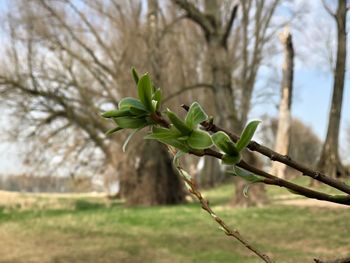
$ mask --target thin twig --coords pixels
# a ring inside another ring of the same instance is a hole
[[[299,163],[294,160],[289,156],[280,154],[254,141],[251,141],[247,148],[252,151],[255,151],[267,157],[271,160],[286,164],[288,166],[296,170],[301,172],[305,176],[310,177],[345,193],[350,194],[350,186],[346,184],[346,183],[328,176],[317,171],[311,169],[304,165]],[[219,127],[212,123],[205,121],[200,124],[208,131],[214,132],[221,131],[225,132],[235,142],[239,141],[239,136],[224,129]],[[181,106],[186,110],[190,109],[186,104]]]
[[[293,192],[298,194],[309,198],[314,199],[340,204],[346,205],[350,206],[350,195],[332,195],[317,191],[288,181],[270,174],[266,172],[248,164],[242,160],[241,162],[237,164],[240,167],[265,178],[262,182],[266,184],[273,185],[286,188]],[[223,155],[221,153],[211,149],[207,149],[203,150],[193,150],[188,153],[201,157],[202,156],[210,156],[221,160]],[[162,117],[161,113],[157,112],[151,115],[152,119],[160,125],[164,127],[168,128],[170,125],[168,121]],[[212,123],[208,125],[213,125]]]
[[[183,179],[185,181],[189,191],[192,195],[196,197],[201,204],[203,210],[204,210],[220,225],[220,229],[222,229],[227,236],[230,236],[236,239],[248,249],[254,253],[259,257],[265,262],[270,263],[274,262],[265,254],[260,251],[246,240],[239,232],[237,229],[231,229],[212,209],[209,204],[209,202],[201,193],[197,188],[192,178],[188,178],[184,173],[184,169],[178,163],[176,167]],[[174,150],[170,150],[171,153],[175,156]]]

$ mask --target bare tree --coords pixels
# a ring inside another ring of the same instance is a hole
[[[333,92],[327,132],[326,139],[324,143],[318,165],[319,170],[334,177],[339,177],[348,173],[342,164],[340,159],[338,150],[339,142],[339,130],[344,89],[344,85],[346,61],[347,50],[346,45],[347,41],[346,32],[346,20],[348,8],[347,5],[347,1],[343,0],[339,0],[336,12],[334,14],[325,2],[324,5],[328,12],[335,20],[337,29],[337,46],[336,63],[334,71],[334,75]]]
[[[288,154],[288,151],[290,139],[291,113],[292,96],[293,84],[294,60],[294,50],[292,40],[292,36],[289,31],[289,28],[285,28],[285,31],[280,35],[280,39],[282,44],[284,48],[284,60],[282,68],[283,70],[283,74],[281,86],[281,97],[279,109],[279,113],[278,126],[275,147],[275,151],[276,151],[282,154]],[[273,162],[272,164],[270,173],[274,174],[280,178],[284,178],[287,166],[281,163]]]
[[[215,107],[218,117],[217,122],[224,127],[231,128],[235,131],[241,131],[247,120],[253,91],[258,70],[264,57],[264,49],[269,42],[273,37],[277,27],[270,27],[273,15],[280,1],[276,0],[267,2],[263,1],[239,1],[239,6],[232,3],[224,8],[220,1],[203,1],[204,10],[202,10],[191,2],[186,0],[173,0],[174,3],[184,10],[187,18],[195,23],[201,30],[204,36],[207,58],[205,67],[208,69],[209,80],[212,85],[212,90],[214,95],[211,100]],[[216,178],[220,178],[219,170],[215,164],[216,160],[213,160],[207,167],[206,173],[210,174]],[[236,204],[247,205],[248,200],[237,195],[235,201]],[[241,192],[243,185],[237,185],[237,192]],[[258,202],[264,198],[257,197],[252,203]],[[231,11],[226,15],[227,10]],[[237,26],[233,26],[234,21]]]
[[[71,168],[74,175],[74,167],[81,167],[85,165],[88,171],[94,163],[95,173],[103,173],[106,184],[111,185],[121,182],[122,192],[129,202],[143,204],[175,203],[183,201],[184,194],[181,186],[171,167],[171,162],[165,153],[157,160],[158,176],[153,176],[155,172],[140,165],[139,159],[143,156],[150,156],[154,153],[149,146],[143,150],[130,148],[128,157],[119,154],[125,135],[121,134],[112,138],[107,138],[104,133],[111,127],[98,114],[103,111],[117,106],[119,98],[124,94],[136,94],[136,90],[130,92],[130,87],[134,85],[129,73],[131,64],[141,69],[149,68],[147,36],[147,23],[143,23],[142,4],[138,1],[131,1],[124,5],[116,1],[94,2],[85,2],[79,5],[71,1],[18,1],[12,5],[7,21],[9,42],[3,55],[0,76],[0,84],[1,100],[9,105],[19,122],[15,133],[41,140],[42,147],[35,145],[29,157],[36,164],[38,155],[42,160],[42,168],[49,172],[53,155],[58,167],[65,166]],[[149,196],[145,198],[133,198],[125,186],[125,182],[136,177],[131,175],[136,170],[154,180],[145,188],[133,188],[132,194],[139,190],[144,192],[138,196]],[[52,149],[52,154],[45,159],[42,153],[43,148]]]

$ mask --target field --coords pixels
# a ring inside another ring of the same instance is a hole
[[[261,262],[237,242],[226,237],[206,213],[193,201],[185,205],[147,208],[143,207],[132,208],[126,207],[119,201],[110,201],[99,195],[41,195],[0,192],[0,262],[41,262],[167,262],[171,263],[186,262],[239,262],[246,263]],[[309,203],[297,196],[293,196],[276,188],[269,188],[269,195],[273,201],[269,206],[257,208],[231,208],[226,206],[232,193],[232,185],[225,185],[205,193],[220,216],[226,220],[229,225],[237,228],[241,233],[269,255],[277,262],[313,262],[313,258],[333,258],[347,255],[350,251],[350,212],[348,208],[340,206],[328,206],[321,202]]]

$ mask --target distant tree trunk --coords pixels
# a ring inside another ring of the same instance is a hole
[[[147,141],[142,143],[140,159],[140,163],[135,174],[130,172],[129,176],[134,178],[127,179],[128,188],[126,200],[128,204],[135,205],[150,205],[173,204],[181,203],[185,201],[185,193],[182,182],[179,176],[172,167],[172,163],[169,154],[164,146],[155,141]],[[161,84],[161,57],[159,53],[160,48],[158,26],[158,0],[148,0],[148,50],[151,69],[150,73],[153,77],[155,85]]]
[[[216,0],[207,0],[204,2],[205,12],[201,12],[195,5],[185,0],[172,0],[181,8],[186,11],[188,18],[192,20],[200,26],[204,34],[207,46],[207,61],[211,75],[214,94],[213,99],[217,114],[216,123],[223,127],[236,132],[241,131],[243,125],[237,115],[235,96],[232,81],[232,59],[228,51],[227,45],[227,41],[234,21],[238,6],[233,7],[230,19],[224,25],[222,21],[222,13],[220,1]],[[204,175],[211,175],[211,178],[215,179],[215,183],[218,183],[220,178],[224,178],[219,167],[215,161],[206,166],[211,170],[206,170]],[[262,199],[252,195],[250,199],[245,198],[235,199],[235,206],[247,206],[251,204],[258,204],[264,201]],[[236,191],[237,195],[242,195],[243,186],[237,184]],[[260,187],[257,196],[264,195],[263,187]]]
[[[337,49],[336,64],[334,72],[334,78],[333,91],[327,134],[318,164],[318,169],[330,176],[337,177],[348,174],[345,168],[342,164],[338,152],[339,130],[344,87],[344,83],[346,62],[346,52],[347,54],[346,45],[347,41],[346,36],[346,24],[347,8],[345,0],[338,0],[338,5],[336,13],[332,14],[336,21],[337,29]]]
[[[129,195],[126,202],[130,205],[147,205],[145,206],[168,204],[177,204],[185,202],[185,192],[183,188],[183,185],[179,177],[173,168],[171,159],[169,158],[169,154],[165,146],[157,144],[148,140],[142,149],[141,158],[134,177],[128,179]]]
[[[287,27],[284,32],[280,35],[280,39],[283,45],[284,49],[284,54],[283,73],[281,89],[281,99],[279,109],[279,115],[277,133],[275,147],[275,151],[285,155],[288,153],[291,129],[290,131],[291,123],[291,108],[292,100],[294,61],[293,63],[294,54],[294,50],[293,48],[292,37]],[[272,162],[272,165],[270,173],[275,175],[281,178],[284,178],[287,170],[287,166],[281,163],[277,162]]]

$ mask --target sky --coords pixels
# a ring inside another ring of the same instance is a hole
[[[307,40],[313,37],[305,33],[316,24],[319,26],[323,24],[332,29],[333,22],[322,9],[320,5],[320,1],[307,1],[311,4],[313,12],[306,19],[303,30],[298,29],[291,33],[295,33],[294,42],[297,55],[294,76],[294,92],[292,110],[292,116],[300,119],[305,123],[311,126],[322,141],[326,135],[332,90],[333,77],[330,71],[322,60],[316,57],[321,57],[316,50],[321,48],[316,45],[315,52],[305,51],[300,47],[307,46]],[[12,118],[0,107],[0,138],[0,174],[20,173],[23,169],[21,162],[21,156],[20,152],[25,145],[18,143],[12,143],[4,142],[4,131],[8,122]],[[349,149],[350,145],[346,143],[347,134],[346,131],[350,124],[350,102],[349,73],[347,73],[345,85],[340,133],[340,151],[346,160],[350,162],[350,153]],[[274,103],[266,103],[253,108],[249,118],[257,119],[266,113],[277,116],[278,112]],[[5,0],[0,0],[0,17],[6,11]],[[0,28],[0,44],[2,33]],[[281,57],[276,59],[280,61]],[[323,33],[321,28],[320,33]]]

